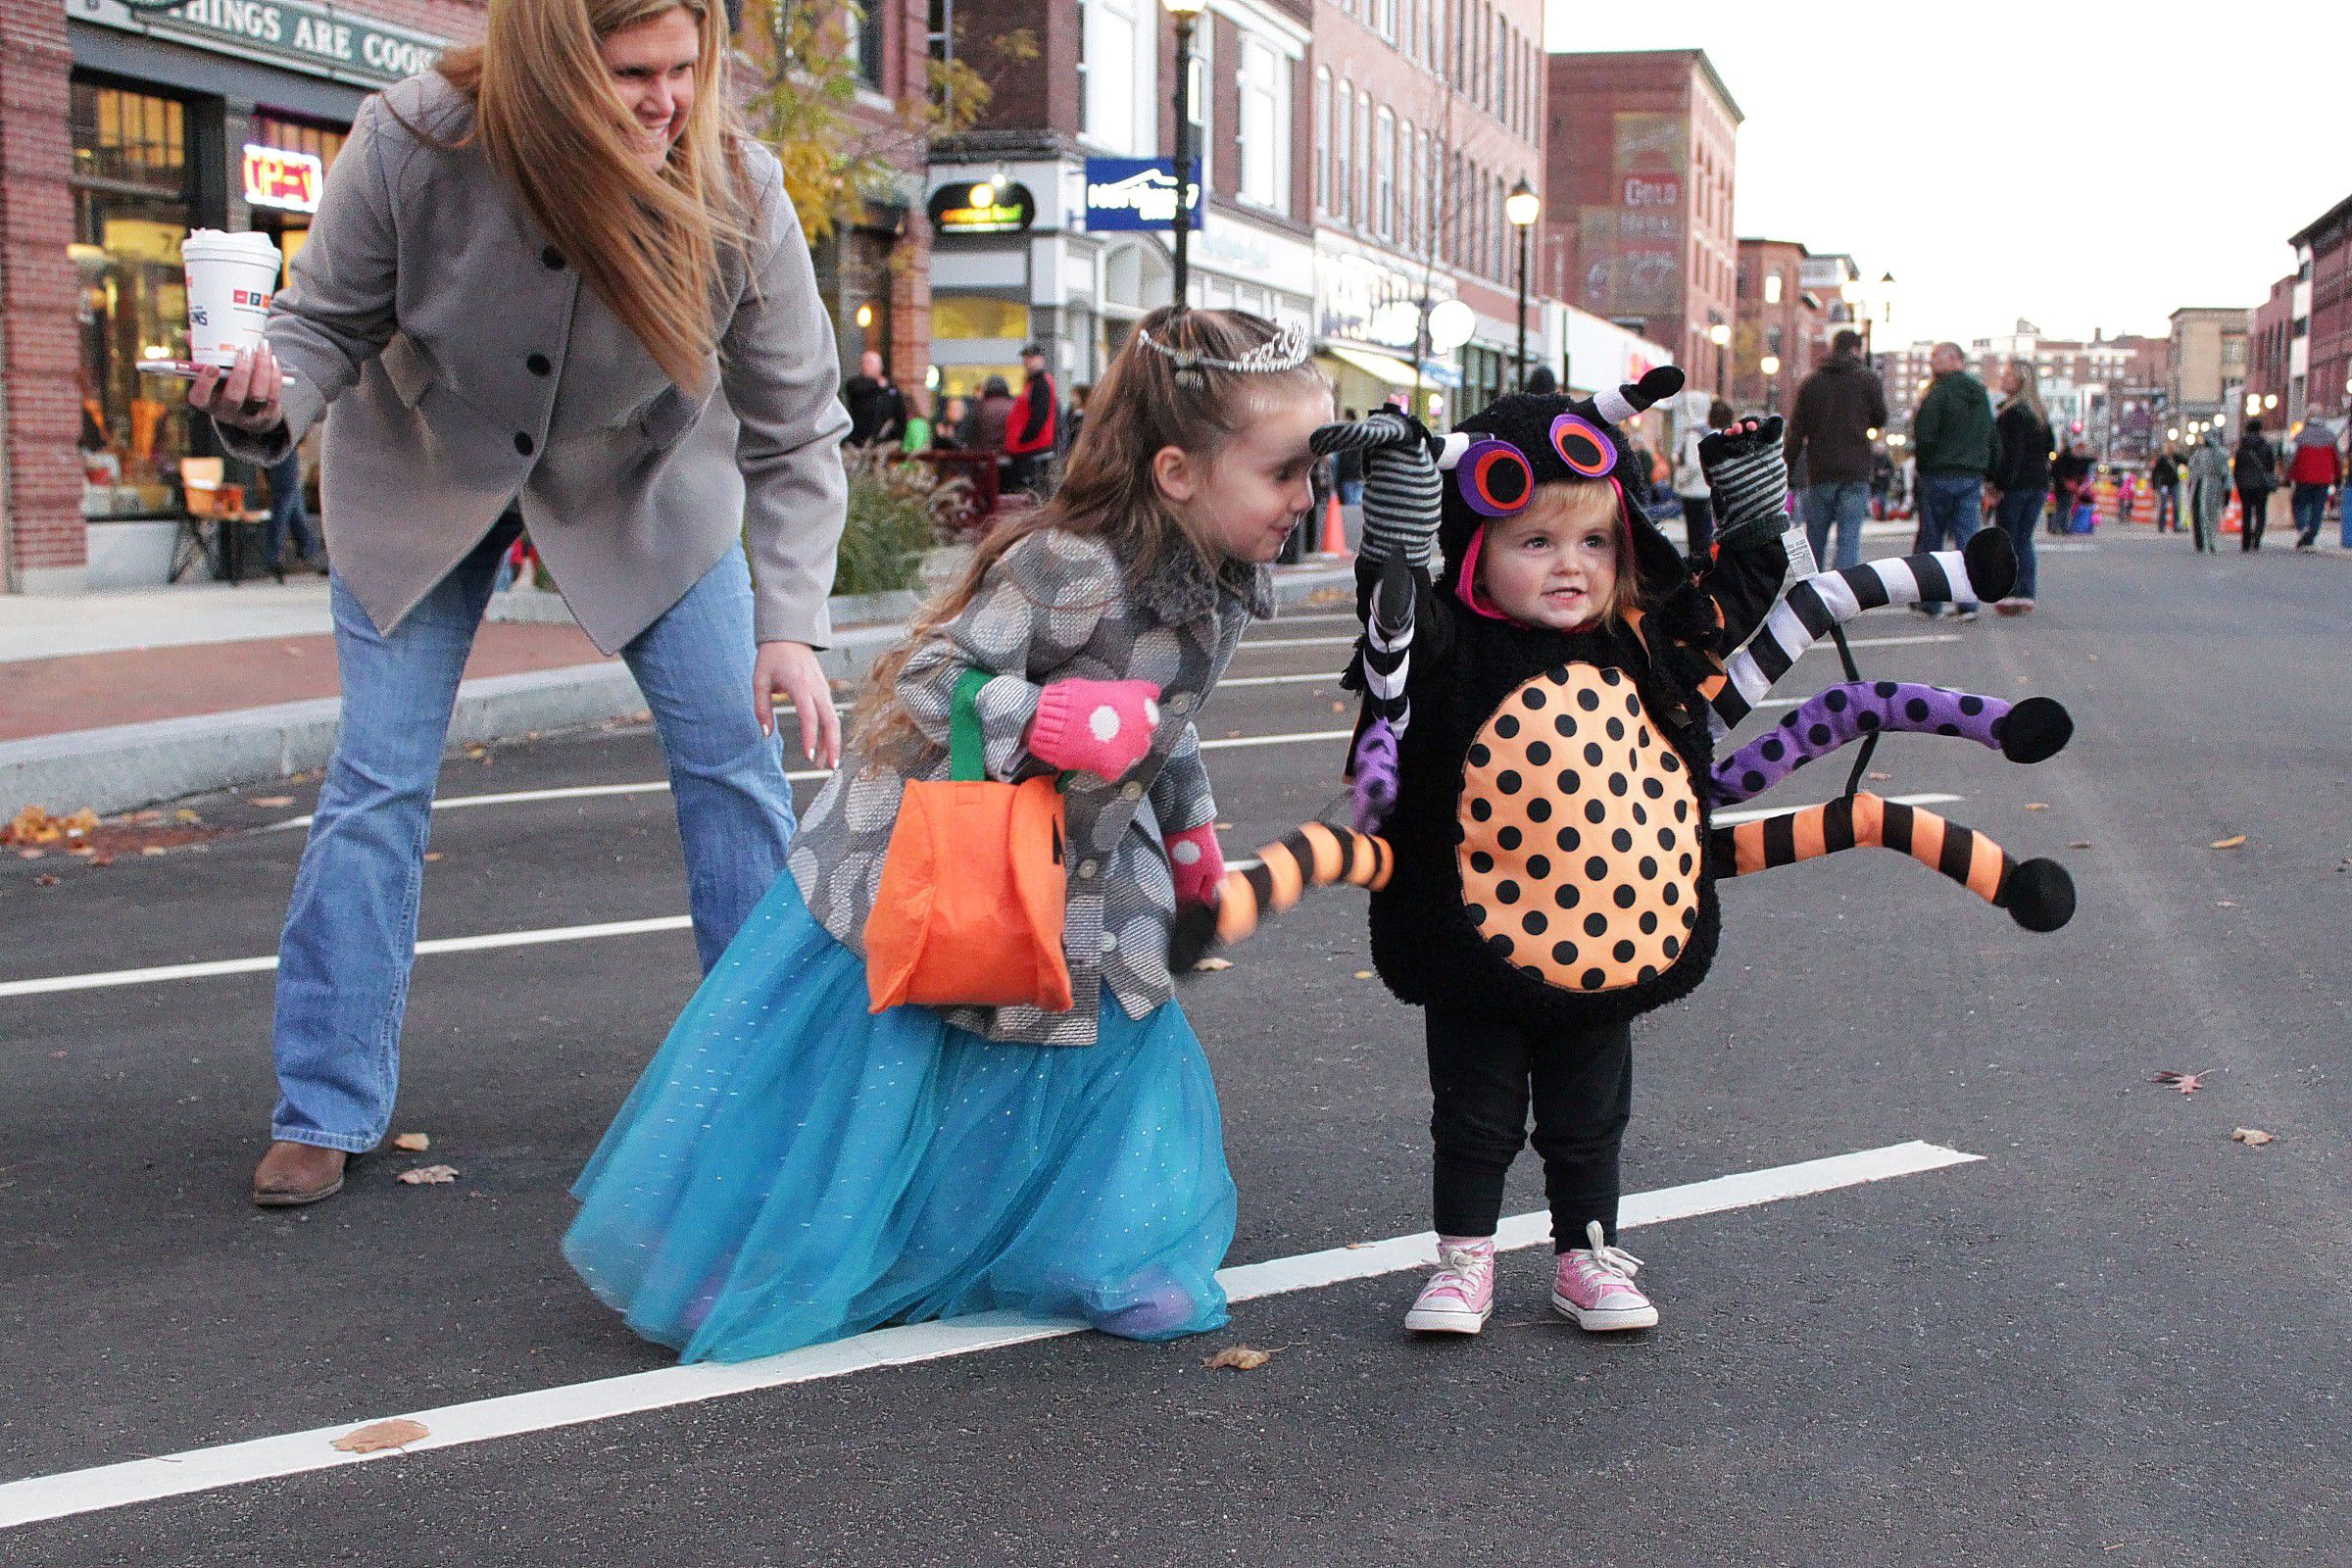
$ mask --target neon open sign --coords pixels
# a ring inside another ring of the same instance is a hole
[[[324,174],[323,162],[316,155],[250,143],[243,148],[243,197],[248,205],[308,214],[317,212]]]

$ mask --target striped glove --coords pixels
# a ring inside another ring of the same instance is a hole
[[[1396,410],[1383,410],[1360,421],[1323,425],[1309,437],[1312,450],[1323,457],[1349,449],[1362,453],[1365,470],[1361,558],[1374,564],[1397,557],[1414,568],[1429,568],[1441,515],[1442,483],[1435,462],[1435,443],[1418,419]]]
[[[1786,527],[1789,494],[1788,469],[1783,448],[1784,419],[1775,414],[1749,431],[1737,426],[1705,435],[1699,443],[1701,466],[1710,491],[1717,519],[1717,540],[1725,550],[1740,551],[1779,537]]]

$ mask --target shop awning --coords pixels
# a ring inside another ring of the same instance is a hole
[[[1377,351],[1337,343],[1326,343],[1324,352],[1392,386],[1408,389],[1420,384],[1427,385],[1427,377],[1417,377],[1413,367],[1405,361]]]

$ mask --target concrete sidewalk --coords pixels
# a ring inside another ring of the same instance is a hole
[[[338,718],[335,656],[323,578],[282,585],[217,586],[55,600],[0,598],[0,822],[31,804],[57,810],[121,811],[175,797],[270,780],[321,767],[331,754]],[[501,595],[478,633],[453,716],[448,742],[453,749],[635,717],[647,704],[622,661],[600,655],[551,592]],[[835,680],[856,680],[902,636],[916,596],[900,594],[834,601],[835,643],[820,659]],[[1353,582],[1349,566],[1327,559],[1277,569],[1277,601],[1287,608]]]

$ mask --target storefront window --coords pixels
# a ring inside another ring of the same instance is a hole
[[[185,358],[188,352],[180,245],[191,225],[187,113],[179,101],[77,80],[72,84],[73,186],[75,230],[70,253],[76,271],[84,516],[150,516],[175,511],[180,460],[189,455],[190,423],[182,382],[139,373],[140,360]]]
[[[344,130],[256,114],[249,120],[249,143],[317,160],[320,179],[330,170],[347,137]],[[294,258],[307,238],[316,196],[308,209],[289,191],[256,190],[249,185],[244,194],[251,213],[253,229],[272,235],[280,249],[288,278]]]

